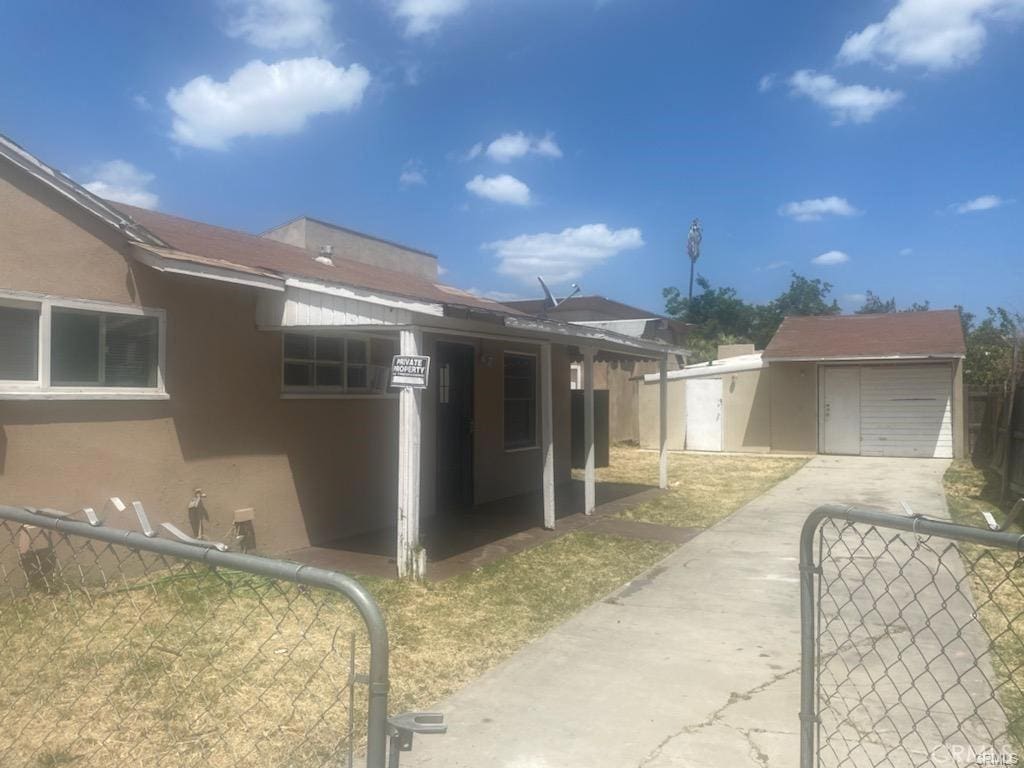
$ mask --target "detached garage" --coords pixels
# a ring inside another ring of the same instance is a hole
[[[817,452],[828,454],[905,457],[951,458],[961,453],[964,433],[962,407],[962,365],[966,350],[959,312],[952,310],[866,315],[786,318],[764,352],[764,358],[782,379],[792,380],[795,372],[809,378],[809,365],[814,367],[817,392],[814,429]],[[779,412],[795,410],[783,403],[788,393],[778,392]],[[797,433],[810,427],[805,418],[792,426]]]
[[[763,353],[741,348],[722,348],[717,361],[669,373],[669,447],[676,449],[937,458],[959,457],[964,454],[963,363],[966,349],[959,311],[942,310],[890,314],[786,318]],[[656,429],[644,427],[658,408],[658,388],[653,376],[640,383],[641,443],[646,446],[656,444]]]

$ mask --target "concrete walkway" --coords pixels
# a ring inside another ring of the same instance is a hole
[[[936,460],[816,457],[800,471],[719,524],[685,544],[657,567],[611,596],[587,608],[441,704],[450,725],[447,736],[417,738],[414,751],[402,759],[403,766],[426,768],[617,768],[796,766],[798,754],[799,607],[797,561],[799,529],[811,509],[830,501],[898,509],[899,500],[907,501],[916,513],[946,517],[941,477],[949,462]]]

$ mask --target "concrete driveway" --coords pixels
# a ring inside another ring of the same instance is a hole
[[[679,549],[658,566],[604,600],[590,606],[444,702],[450,732],[446,736],[417,738],[413,753],[403,756],[402,765],[436,768],[606,768],[723,765],[731,768],[798,765],[799,604],[797,558],[800,527],[810,510],[825,502],[855,503],[897,510],[901,499],[919,513],[947,517],[941,479],[949,461],[941,460],[816,457],[791,477]]]

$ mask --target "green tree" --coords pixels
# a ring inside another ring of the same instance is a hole
[[[1008,381],[1011,373],[1014,342],[1024,334],[1024,315],[1001,308],[988,307],[986,318],[979,323],[975,323],[975,315],[961,311],[961,320],[966,331],[967,351],[964,367],[965,380],[970,386],[1000,388]]]
[[[900,312],[907,312],[928,311],[930,308],[930,301],[912,303],[907,309],[899,309],[894,298],[884,300],[879,296],[870,290],[867,290],[865,300],[863,304],[859,309],[855,310],[855,314],[876,314]]]
[[[706,277],[698,276],[696,282],[700,291],[688,300],[675,286],[663,290],[668,314],[697,326],[689,340],[694,362],[713,359],[719,343],[754,343],[757,348],[764,348],[785,316],[835,314],[841,310],[835,300],[828,300],[833,286],[819,279],[811,279],[792,273],[790,286],[781,294],[766,305],[745,302],[732,287],[714,287]]]
[[[872,314],[895,313],[897,309],[895,298],[884,300],[876,294],[870,290],[867,290],[865,300],[863,304],[859,309],[855,310],[855,314]]]

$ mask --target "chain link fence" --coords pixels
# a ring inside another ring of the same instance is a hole
[[[369,768],[384,767],[389,727],[387,723],[387,637],[383,619],[370,595],[356,582],[340,574],[226,550],[225,546],[192,540],[167,526],[158,536],[141,514],[139,523],[149,535],[104,527],[90,513],[91,525],[49,510],[33,511],[0,507],[0,764],[6,768],[157,766],[220,768],[300,768],[352,766],[354,755],[365,751]]]
[[[802,768],[857,768],[931,766],[1016,765],[1024,755],[1024,571],[1023,536],[968,527],[914,516],[899,516],[848,507],[828,506],[818,509],[805,524],[801,546],[802,638]]]

